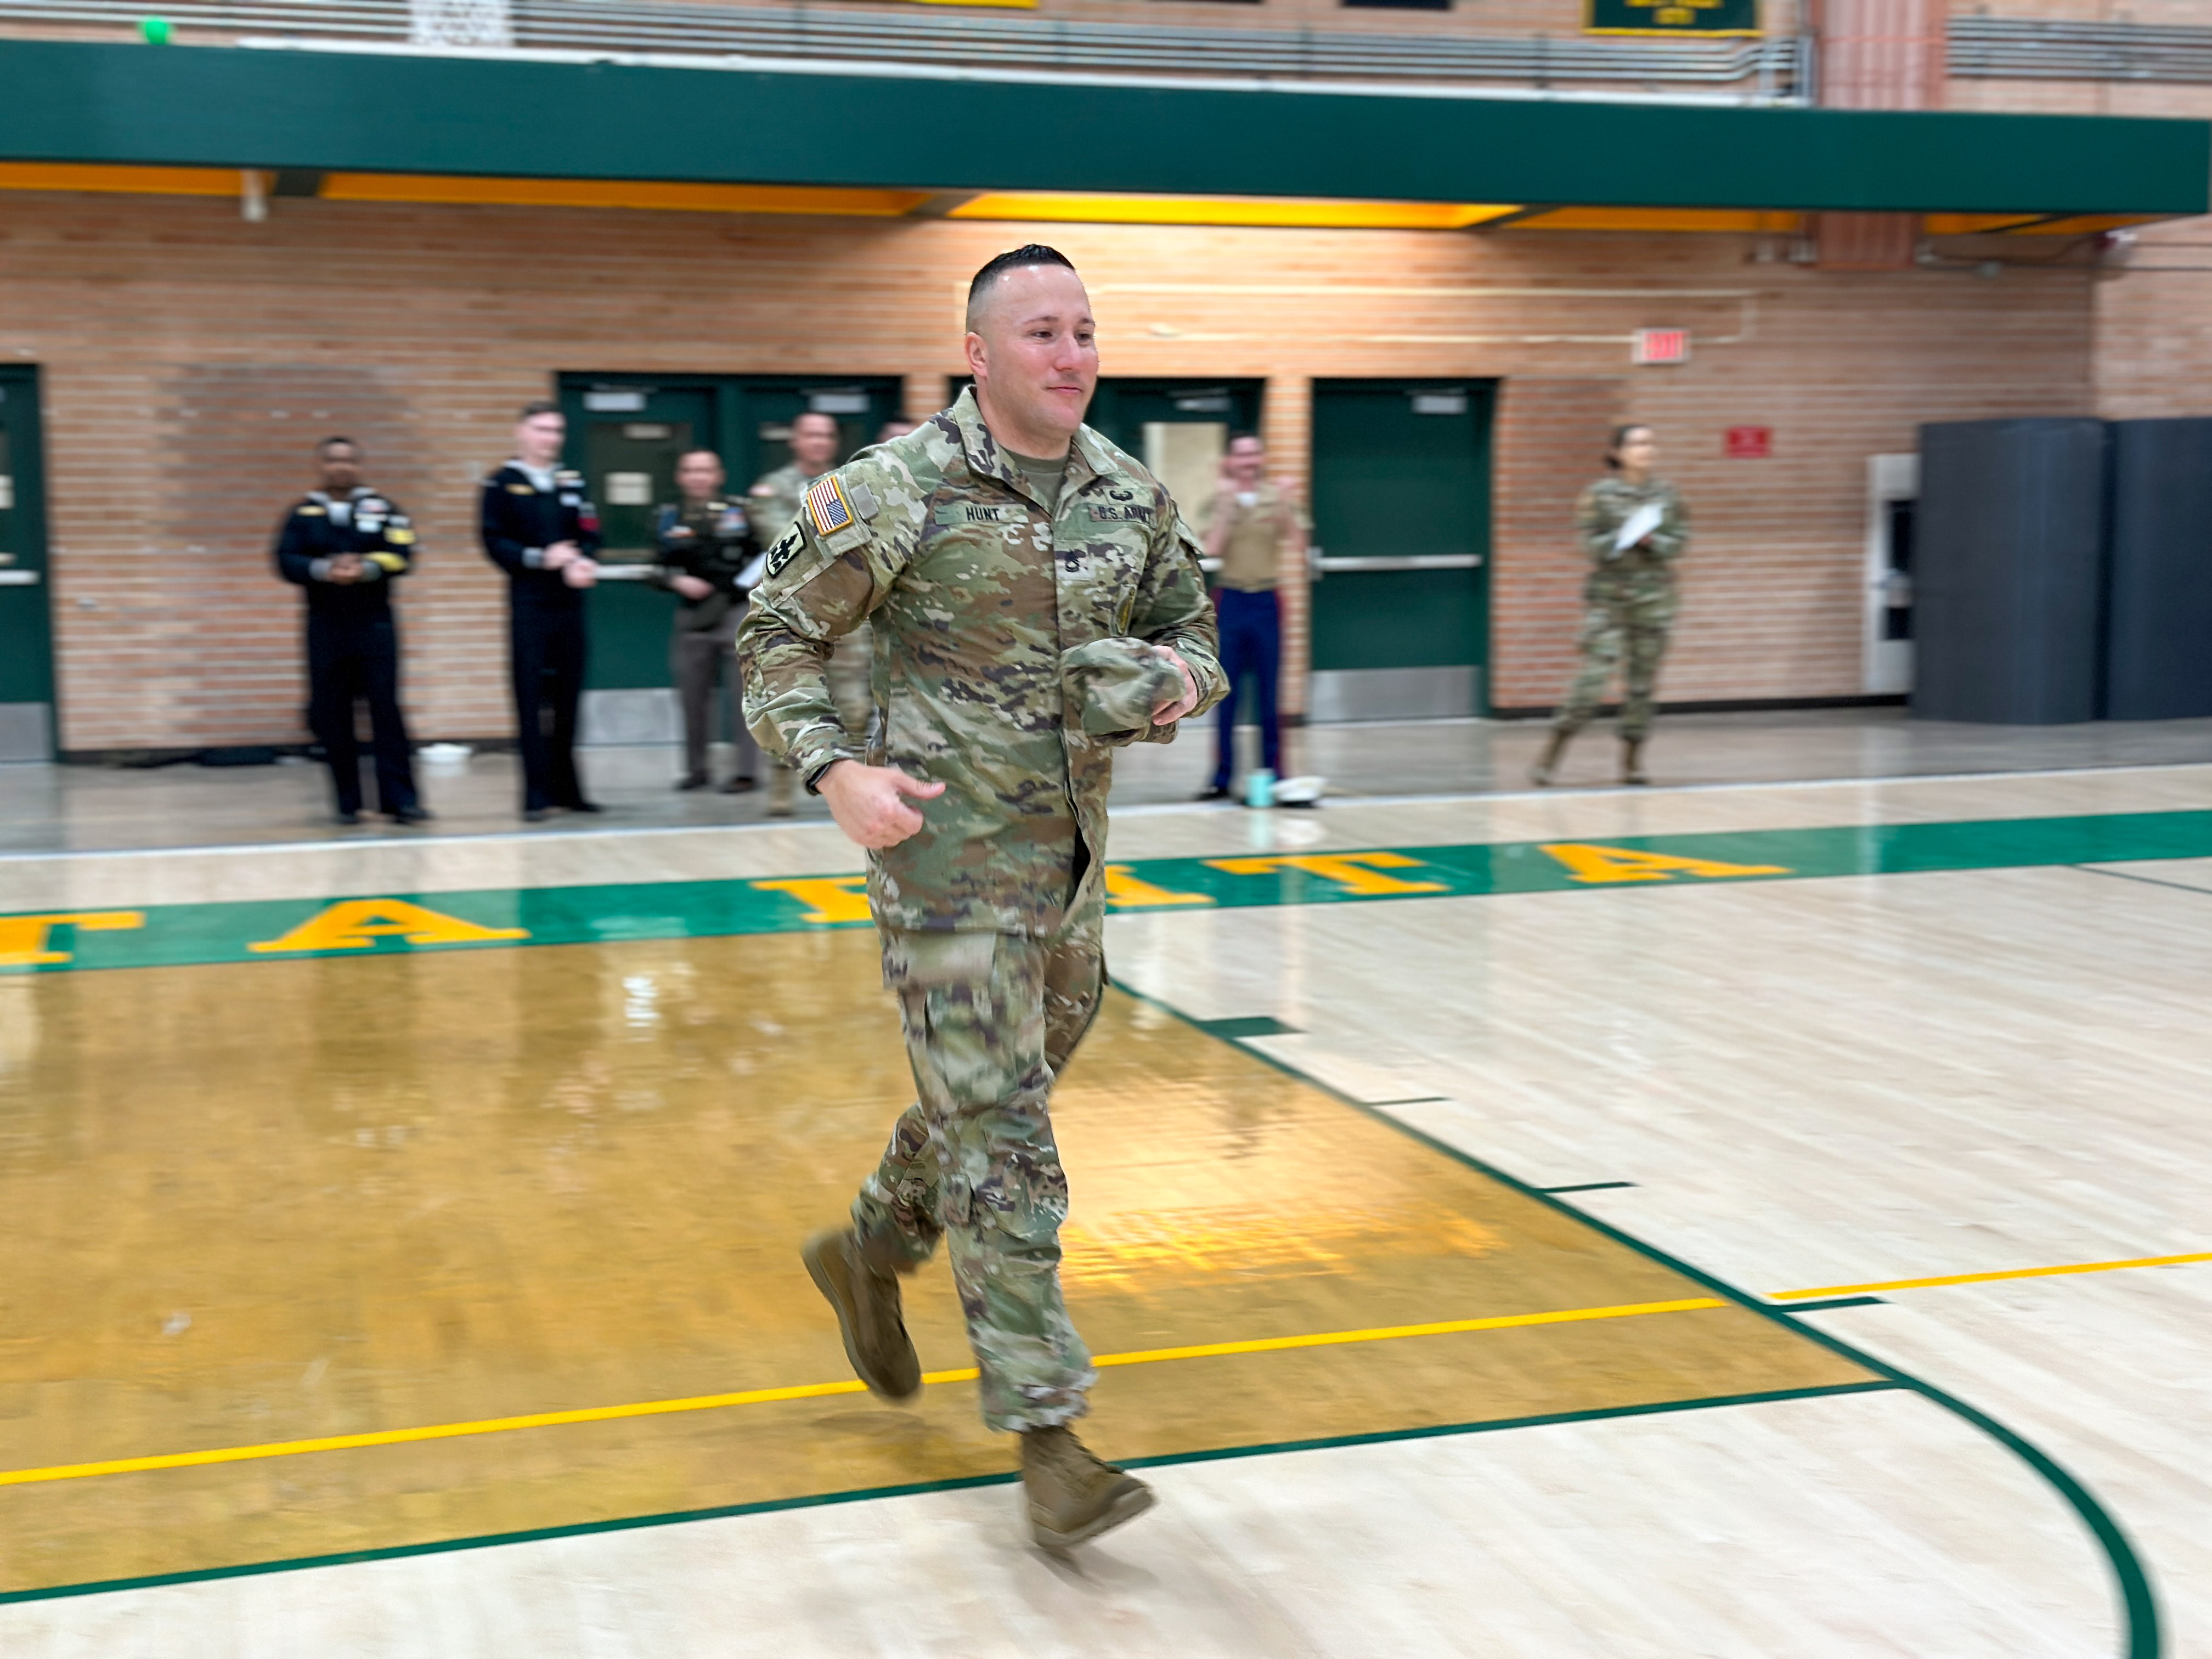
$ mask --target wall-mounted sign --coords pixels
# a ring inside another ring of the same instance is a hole
[[[1649,328],[1634,331],[1632,361],[1639,365],[1679,364],[1689,361],[1690,338],[1687,330],[1675,328]]]
[[[1771,455],[1771,428],[1761,426],[1742,426],[1726,428],[1724,434],[1724,453],[1728,459],[1769,459]]]
[[[1762,33],[1758,0],[1586,0],[1584,32],[1592,33],[1700,36],[1756,36]]]

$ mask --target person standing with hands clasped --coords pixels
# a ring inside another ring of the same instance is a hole
[[[391,595],[395,584],[411,569],[416,537],[407,515],[388,498],[362,483],[362,453],[350,439],[333,436],[316,449],[322,485],[291,507],[279,531],[274,555],[279,575],[305,590],[311,728],[323,750],[333,779],[336,819],[344,824],[358,823],[362,805],[356,699],[366,700],[370,714],[379,808],[399,823],[416,823],[433,816],[420,803],[412,769],[411,748],[398,696],[399,646]]]
[[[1222,461],[1216,493],[1206,512],[1206,551],[1217,562],[1215,599],[1227,694],[1218,706],[1215,769],[1200,800],[1229,799],[1235,760],[1236,716],[1243,681],[1251,678],[1261,739],[1261,765],[1274,780],[1282,778],[1280,724],[1277,704],[1281,645],[1279,580],[1283,560],[1293,552],[1304,556],[1308,524],[1295,498],[1266,476],[1266,450],[1259,436],[1243,433],[1231,439]]]
[[[902,1322],[901,1281],[945,1242],[979,1372],[984,1420],[1018,1435],[1030,1534],[1044,1547],[1066,1547],[1134,1516],[1153,1501],[1146,1483],[1094,1456],[1072,1433],[1096,1374],[1063,1303],[1058,1270],[1069,1191],[1048,1112],[1051,1091],[1103,998],[1106,805],[1114,750],[1133,741],[1166,741],[1224,690],[1198,552],[1165,487],[1083,422],[1099,372],[1085,288],[1064,255],[1033,244],[993,259],[970,284],[964,349],[975,383],[950,410],[814,481],[795,525],[773,548],[738,639],[747,716],[763,746],[787,757],[868,858],[868,899],[882,939],[884,981],[896,995],[917,1093],[842,1226],[807,1241],[804,1263],[836,1314],[855,1373],[880,1398],[904,1401],[921,1389],[921,1364]],[[865,620],[876,629],[875,709],[865,749],[838,714],[826,672],[834,648]]]
[[[735,691],[733,646],[750,584],[757,579],[758,556],[745,504],[724,494],[725,471],[716,453],[701,448],[679,457],[676,474],[680,500],[660,509],[655,529],[659,560],[651,580],[679,598],[672,641],[672,666],[684,718],[686,769],[676,788],[686,792],[706,787],[717,680],[726,664]],[[756,787],[757,748],[741,720],[734,731],[735,766],[723,793],[742,793]]]
[[[1593,719],[1609,680],[1618,671],[1625,682],[1620,723],[1622,783],[1641,787],[1649,782],[1641,756],[1653,721],[1653,693],[1676,606],[1674,565],[1689,541],[1687,513],[1674,485],[1653,475],[1659,449],[1651,427],[1631,423],[1614,429],[1605,460],[1612,473],[1589,487],[1577,505],[1577,529],[1581,544],[1593,567],[1584,587],[1584,617],[1577,643],[1582,661],[1555,717],[1549,742],[1529,775],[1538,787],[1551,784],[1571,738]]]
[[[524,775],[522,815],[527,822],[542,820],[553,807],[592,814],[602,810],[584,796],[574,756],[586,662],[586,592],[597,582],[599,523],[580,474],[558,465],[565,439],[565,419],[556,404],[541,401],[525,405],[515,428],[516,455],[485,479],[481,491],[480,532],[485,554],[507,575],[510,603],[510,655],[518,741]]]

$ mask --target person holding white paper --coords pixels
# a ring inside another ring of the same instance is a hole
[[[1552,783],[1570,741],[1594,716],[1609,682],[1619,673],[1625,687],[1619,723],[1622,743],[1621,781],[1631,786],[1648,783],[1642,757],[1653,720],[1653,693],[1677,601],[1674,567],[1688,542],[1687,514],[1674,485],[1654,476],[1658,450],[1652,428],[1633,423],[1615,428],[1605,459],[1610,472],[1585,490],[1577,507],[1578,537],[1593,567],[1584,588],[1585,613],[1577,643],[1582,659],[1553,721],[1550,740],[1530,775],[1539,787]]]

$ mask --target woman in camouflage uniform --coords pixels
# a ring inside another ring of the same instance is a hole
[[[1619,729],[1623,744],[1621,781],[1632,786],[1648,783],[1641,753],[1652,722],[1652,695],[1676,604],[1674,566],[1688,541],[1686,511],[1674,485],[1652,476],[1658,450],[1652,428],[1634,423],[1615,428],[1605,459],[1611,473],[1589,487],[1577,505],[1577,531],[1592,569],[1584,588],[1585,613],[1578,641],[1582,661],[1553,724],[1551,738],[1530,775],[1539,787],[1551,783],[1570,740],[1593,719],[1608,682],[1618,671],[1625,682]]]

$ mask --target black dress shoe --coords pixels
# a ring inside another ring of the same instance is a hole
[[[540,806],[525,807],[520,815],[526,823],[539,823],[549,819],[550,808]]]
[[[600,805],[580,798],[565,804],[565,810],[574,812],[587,814],[599,814],[605,810]]]
[[[687,773],[673,786],[677,792],[687,792],[697,790],[707,787],[709,781],[708,775],[702,771]]]
[[[434,815],[428,809],[418,805],[412,805],[395,810],[389,815],[395,823],[404,824],[419,823],[431,820]]]
[[[1224,800],[1231,798],[1232,793],[1228,787],[1222,785],[1212,785],[1199,794],[1195,799],[1201,801]]]
[[[333,814],[335,823],[341,825],[349,826],[357,825],[362,821],[359,810],[350,809],[341,809]]]
[[[720,787],[720,793],[727,794],[740,794],[754,791],[757,787],[756,779],[750,775],[732,776]]]

